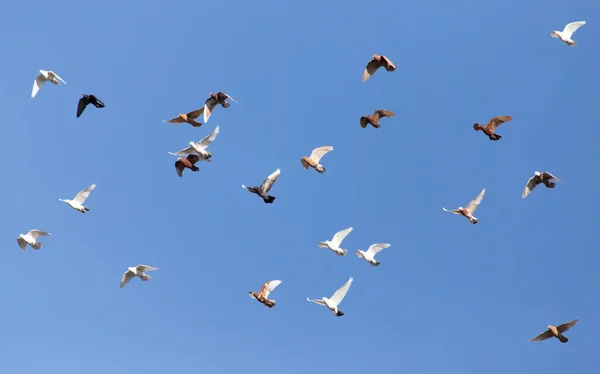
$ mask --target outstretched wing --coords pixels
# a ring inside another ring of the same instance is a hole
[[[204,117],[204,121],[206,124],[211,115],[213,110],[217,104],[217,102],[212,96],[206,100],[205,103],[203,110]]]
[[[377,60],[373,59],[367,64],[362,77],[362,82],[363,82],[370,78],[371,75],[375,73],[380,66],[379,62]]]
[[[81,97],[78,102],[77,114],[77,118],[79,118],[86,108],[87,104],[89,103],[87,99],[85,97]]]
[[[330,300],[336,306],[340,304],[346,295],[348,291],[353,280],[351,276],[348,281],[334,293]]]
[[[360,124],[362,128],[366,128],[369,123],[369,118],[368,120],[367,116],[362,116],[360,119]]]
[[[461,215],[461,212],[457,209],[449,210],[443,207],[442,208],[444,211],[453,213],[459,215]]]
[[[562,333],[567,331],[571,328],[577,323],[579,319],[575,319],[575,320],[557,326],[557,330]]]
[[[491,119],[490,119],[487,125],[487,127],[491,130],[493,130],[500,125],[505,122],[512,120],[512,116],[497,116]]]
[[[180,117],[175,117],[177,118],[173,118],[167,121],[163,120],[163,122],[165,122],[175,124],[183,123],[186,121]]]
[[[200,116],[204,111],[204,107],[200,108],[200,109],[187,113],[187,117],[190,119],[194,119],[194,120]]]
[[[73,200],[75,202],[82,205],[89,196],[91,192],[96,186],[96,184],[93,184],[79,192]]]
[[[540,182],[540,178],[536,175],[533,175],[528,181],[523,192],[522,197],[523,198],[524,198],[530,194],[533,190]]]
[[[550,173],[548,172],[544,172],[543,174],[543,178],[546,180],[555,180],[559,182],[563,183],[562,181]]]
[[[179,156],[184,157],[196,153],[196,151],[193,147],[189,146],[189,147],[183,149],[175,153],[169,152],[168,153],[175,156]]]
[[[48,74],[59,80],[66,85],[67,84],[62,78],[52,71],[49,71]]]
[[[550,330],[546,330],[546,331],[531,339],[530,342],[536,341],[540,341],[548,339],[553,337],[554,336],[552,332]]]
[[[577,22],[572,22],[566,25],[563,31],[562,30],[563,37],[567,38],[565,39],[570,39],[572,35],[577,29],[586,24],[586,21],[575,21]]]
[[[326,305],[323,301],[318,299],[312,300],[307,297],[307,301],[312,302],[323,306],[327,306]]]
[[[26,248],[27,243],[26,242],[23,238],[19,237],[17,238],[17,242],[19,246],[22,250],[25,250]]]
[[[137,266],[136,267],[137,271],[140,272],[145,272],[155,270],[159,270],[158,268],[141,264]]]
[[[483,198],[485,193],[485,188],[483,188],[479,195],[476,197],[467,205],[466,210],[470,212],[470,214],[474,214]]]
[[[28,234],[31,238],[36,239],[39,237],[44,236],[51,236],[51,234],[47,232],[41,230],[33,229],[34,230],[30,230]]]
[[[314,162],[318,164],[320,160],[324,155],[333,150],[333,146],[323,146],[313,150],[310,156],[310,157]]]
[[[227,94],[223,92],[221,93],[224,95],[228,98],[234,102],[239,104],[234,98]]]
[[[339,247],[341,243],[345,238],[353,229],[353,227],[349,227],[349,228],[342,230],[336,233],[331,241],[334,245]]]
[[[381,118],[394,116],[394,112],[389,111],[385,110],[375,110],[372,116],[373,117],[375,121],[377,121]]]
[[[123,275],[120,284],[120,288],[122,288],[135,276],[134,273],[129,270],[127,270]]]
[[[215,126],[217,127],[208,135],[201,140],[198,144],[204,149],[206,149],[216,138],[219,132],[219,126]]]
[[[377,243],[372,245],[368,248],[367,253],[372,254],[370,255],[374,256],[382,250],[391,246],[391,244],[385,243]]]
[[[393,71],[394,69],[395,71],[396,67],[390,59],[385,56],[381,56],[382,60],[383,58],[387,64],[389,69]]]
[[[271,280],[273,281],[266,282],[261,288],[259,292],[263,295],[263,297],[267,298],[274,289],[281,284],[282,280]]]
[[[266,194],[271,188],[273,184],[278,178],[280,174],[280,170],[278,167],[278,169],[268,176],[263,182],[261,186],[262,191]]]
[[[41,74],[39,75],[38,75],[34,81],[31,97],[34,98],[37,94],[42,85],[47,81],[45,77]]]

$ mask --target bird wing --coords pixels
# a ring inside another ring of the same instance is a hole
[[[579,319],[575,319],[575,320],[562,324],[556,327],[558,331],[562,333],[567,331],[571,328],[577,323]]]
[[[360,124],[362,128],[366,128],[369,122],[368,118],[366,117],[368,116],[362,116],[360,119]]]
[[[219,126],[216,126],[216,127],[210,134],[205,137],[197,144],[201,146],[201,147],[205,149],[214,141],[217,136],[219,132]]]
[[[461,214],[459,210],[457,209],[449,210],[443,207],[442,208],[444,211],[453,213],[459,215]]]
[[[483,198],[485,193],[485,188],[483,188],[479,195],[469,202],[469,203],[466,208],[471,214],[474,214]]]
[[[195,119],[199,117],[204,111],[204,107],[200,108],[200,109],[187,113],[187,117],[190,119]]]
[[[333,146],[323,146],[313,150],[310,156],[310,157],[314,162],[318,164],[320,160],[324,155],[333,150]]]
[[[559,182],[563,183],[562,181],[550,173],[548,172],[544,172],[543,175],[544,179],[551,180],[555,180]]]
[[[263,295],[263,297],[267,298],[274,289],[281,284],[282,280],[271,280],[273,281],[266,282],[261,288],[259,292]]]
[[[23,238],[19,237],[17,238],[17,242],[19,246],[22,250],[25,250],[26,248],[27,243],[26,242]]]
[[[263,182],[261,186],[261,188],[265,194],[269,191],[274,183],[278,178],[280,174],[280,170],[278,167],[278,169],[268,176]]]
[[[34,239],[36,239],[42,236],[51,236],[51,234],[47,232],[41,230],[33,229],[34,230],[30,230],[27,235]]]
[[[536,175],[533,175],[528,181],[523,192],[522,197],[523,198],[524,198],[530,194],[533,190],[540,182],[540,178]]]
[[[75,202],[82,205],[89,196],[91,192],[96,186],[96,184],[93,184],[79,192],[73,200],[73,202]]]
[[[382,250],[391,246],[391,244],[385,243],[377,243],[372,245],[368,248],[367,253],[372,254],[370,255],[374,256]]]
[[[548,339],[553,337],[554,336],[552,332],[550,330],[546,330],[546,331],[531,339],[530,342],[536,341],[540,341]]]
[[[175,124],[183,123],[186,121],[180,117],[175,117],[177,118],[173,118],[167,121],[163,120],[163,122],[165,122]]]
[[[200,160],[200,156],[196,154],[191,154],[186,157],[187,160],[193,165]]]
[[[180,156],[184,157],[196,153],[196,150],[191,146],[189,146],[175,153],[169,152],[168,153],[175,156]]]
[[[86,108],[86,107],[89,102],[85,97],[81,97],[78,102],[77,113],[77,118],[79,118]]]
[[[222,92],[225,96],[234,102],[239,104],[234,98],[227,94],[223,92]]]
[[[367,64],[362,77],[362,82],[363,82],[370,78],[370,77],[380,66],[379,62],[377,60],[373,59]]]
[[[185,169],[185,166],[182,161],[178,159],[175,163],[175,166],[177,174],[180,177],[182,177],[183,170]]]
[[[351,276],[348,281],[334,293],[330,300],[331,300],[334,305],[336,306],[340,304],[346,295],[348,291],[353,280]]]
[[[54,78],[59,80],[66,85],[67,84],[62,78],[52,71],[49,71],[48,74],[54,77]]]
[[[39,74],[34,81],[31,97],[34,98],[37,94],[42,85],[47,81],[45,77],[41,74]]]
[[[90,97],[90,103],[91,103],[98,108],[104,108],[105,106],[105,104],[99,99],[94,95],[89,95]]]
[[[307,301],[312,302],[323,306],[327,306],[326,305],[322,300],[317,300],[319,299],[312,300],[307,297]]]
[[[206,100],[203,109],[204,119],[204,121],[206,124],[211,115],[212,111],[215,107],[217,105],[217,101],[211,96],[210,98]]]
[[[339,247],[339,246],[341,243],[345,238],[353,229],[353,227],[349,227],[349,228],[342,230],[336,233],[331,241],[334,245]]]
[[[497,116],[491,119],[490,119],[487,125],[492,131],[494,129],[503,123],[506,122],[510,121],[512,118],[512,116]]]
[[[394,70],[396,69],[396,67],[390,59],[385,56],[381,56],[382,59],[384,59],[391,69]]]
[[[566,39],[570,39],[572,35],[577,29],[586,24],[586,21],[575,21],[577,22],[572,22],[566,25],[563,31],[562,32],[564,38]]]
[[[140,263],[137,267],[136,265],[136,270],[139,272],[145,272],[155,270],[159,270],[158,268],[141,264]]]
[[[127,270],[123,275],[120,284],[120,288],[122,288],[135,276],[134,273],[129,270]]]
[[[373,117],[375,121],[377,121],[381,118],[386,117],[390,117],[394,116],[394,112],[389,111],[385,110],[375,110],[372,116]]]

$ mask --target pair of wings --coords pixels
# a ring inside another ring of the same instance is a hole
[[[572,22],[566,25],[562,32],[561,33],[566,39],[570,39],[572,35],[577,29],[586,24],[586,21],[575,21],[577,22]],[[557,38],[558,36],[553,33],[551,33],[551,37]]]
[[[471,214],[475,214],[474,213],[477,209],[485,194],[485,188],[483,188],[479,195],[478,195],[472,200],[468,204],[465,209]],[[459,210],[457,209],[453,210],[449,210],[443,207],[443,211],[451,212],[455,214],[461,214]]]
[[[283,282],[280,280],[272,280],[265,283],[264,283],[259,292],[263,297],[267,299],[271,292],[273,292],[275,288],[281,284]]]
[[[542,183],[542,178],[536,175],[533,175],[528,181],[522,195],[522,199],[529,195],[538,184]],[[543,179],[550,180],[555,180],[562,183],[562,181],[548,172],[543,172],[542,175]]]
[[[272,173],[262,182],[261,186],[261,190],[266,194],[270,190],[272,186],[278,178],[280,174],[280,169],[278,168],[277,170]],[[247,189],[246,185],[242,185],[242,187]]]
[[[334,149],[333,146],[323,146],[317,148],[312,151],[310,156],[308,157],[311,159],[316,163],[318,164],[322,157],[326,154]]]
[[[353,226],[348,228],[340,231],[336,233],[331,241],[331,243],[335,246],[340,247],[341,243],[345,238],[353,229]]]
[[[205,102],[204,108],[203,109],[204,117],[204,121],[206,124],[211,115],[215,107],[218,103],[211,95]],[[238,103],[237,101],[227,94],[223,92],[219,92],[217,95],[223,94],[222,95],[226,96],[226,98],[230,99],[236,103]]]
[[[372,256],[374,256],[382,250],[391,246],[391,244],[387,243],[378,243],[371,245],[366,252],[368,254]]]
[[[196,144],[202,148],[205,149],[212,144],[212,143],[216,138],[220,130],[220,126],[216,126],[216,127],[212,132],[197,143]],[[183,149],[179,151],[174,153],[168,152],[169,154],[177,156],[186,156],[194,154],[197,154],[197,151],[191,146]]]
[[[375,73],[378,69],[386,64],[394,68],[395,70],[395,65],[385,56],[381,56],[381,57],[380,61],[378,61],[374,58],[367,64],[363,74],[362,81],[363,82],[370,78],[371,75]]]
[[[346,295],[353,281],[353,277],[350,277],[348,281],[336,291],[330,299],[331,303],[337,306],[340,304]],[[312,300],[308,298],[307,297],[307,301],[313,302],[322,305],[326,306],[326,304],[321,300]]]
[[[72,201],[79,204],[83,204],[90,194],[95,188],[97,184],[93,184],[88,187],[80,191],[75,197]]]
[[[121,280],[120,287],[122,288],[136,275],[128,269],[123,275]],[[146,271],[159,270],[158,268],[153,267],[141,264],[137,266],[136,265],[136,270],[139,272],[145,273]]]
[[[394,112],[385,110],[378,109],[380,110],[375,110],[371,116],[370,120],[376,122],[378,122],[381,118],[394,116]],[[369,123],[369,118],[366,117],[368,116],[362,116],[360,119],[360,123],[361,127],[366,128],[366,127]]]
[[[554,337],[554,334],[548,329],[546,331],[531,339],[530,342],[535,341],[541,341]],[[565,332],[571,328],[577,323],[579,319],[575,319],[575,320],[562,324],[556,327],[559,332],[561,333]]]
[[[31,97],[34,98],[37,94],[42,85],[49,80],[41,73],[35,78],[37,79],[34,80]],[[53,72],[52,71],[48,71],[46,72],[48,76],[54,79],[58,79],[59,80],[65,84],[67,84],[63,79]]]

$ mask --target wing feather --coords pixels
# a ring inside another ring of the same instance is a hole
[[[485,188],[483,188],[479,195],[478,195],[467,205],[466,209],[472,214],[476,211],[483,198],[485,194]]]
[[[353,227],[349,227],[349,228],[342,230],[336,233],[331,241],[334,245],[339,247],[341,244],[341,243],[345,238],[353,229]]]
[[[535,175],[528,180],[528,181],[523,192],[522,197],[523,198],[524,198],[529,195],[540,182],[539,176]]]
[[[206,100],[203,110],[204,117],[204,121],[206,124],[211,115],[213,110],[217,104],[217,101],[211,96],[210,98]]]
[[[509,121],[512,120],[512,116],[497,116],[491,119],[490,119],[487,125],[491,130],[492,130],[504,123]]]
[[[546,331],[531,339],[530,342],[536,341],[540,341],[548,339],[553,337],[554,336],[552,332],[550,330],[546,330]]]
[[[204,107],[200,108],[200,109],[187,113],[187,117],[190,119],[195,119],[199,117],[204,111]]]
[[[39,75],[38,75],[34,81],[31,97],[34,98],[37,94],[42,85],[47,81],[45,77],[41,74]]]
[[[270,190],[272,186],[278,178],[280,174],[280,170],[278,167],[278,169],[268,176],[263,182],[261,186],[261,188],[265,194]]]
[[[562,333],[567,331],[571,328],[577,323],[579,319],[576,319],[569,322],[557,326],[557,330]]]
[[[272,291],[273,292],[276,287],[280,285],[282,281],[280,280],[274,280],[267,282],[262,286],[260,291],[258,292],[262,293],[263,297],[268,298],[268,297]]]
[[[307,297],[307,301],[312,302],[323,306],[327,306],[326,305],[323,301],[318,299],[312,300]]]
[[[196,152],[196,151],[193,147],[189,146],[189,147],[183,149],[175,153],[169,152],[168,153],[175,156],[179,156],[183,157],[197,153]]]
[[[544,179],[551,180],[555,180],[559,182],[563,183],[562,181],[550,173],[548,172],[544,172],[543,175]]]
[[[373,256],[380,252],[382,250],[391,246],[391,244],[385,243],[377,243],[372,245],[368,248],[367,253],[369,253]]]
[[[310,156],[310,157],[314,162],[318,164],[321,158],[326,154],[334,149],[333,146],[323,146],[313,150]]]
[[[353,278],[351,276],[348,281],[334,293],[330,300],[331,300],[334,305],[339,305],[345,297],[349,289],[352,282],[353,282]]]
[[[34,239],[36,239],[43,236],[51,236],[51,234],[47,232],[41,230],[33,229],[34,230],[30,230],[27,235]]]
[[[566,25],[563,31],[562,32],[564,38],[570,39],[573,33],[576,31],[582,26],[586,24],[586,21],[575,21],[577,22],[572,22]]]
[[[198,144],[204,148],[205,149],[214,141],[219,133],[220,129],[218,125],[217,125],[215,129],[208,135],[201,140]]]
[[[90,194],[95,188],[97,184],[93,184],[88,187],[80,191],[73,200],[75,202],[79,204],[83,204]]]
[[[377,60],[373,59],[366,65],[362,78],[362,82],[363,82],[370,78],[371,75],[375,73],[380,66],[379,62]]]
[[[123,275],[120,284],[120,288],[122,288],[135,276],[134,273],[129,270],[127,270]]]

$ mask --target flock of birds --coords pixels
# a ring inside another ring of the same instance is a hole
[[[189,141],[189,146],[177,152],[167,152],[172,155],[179,156],[175,163],[176,174],[182,178],[185,168],[195,172],[200,170],[195,164],[201,161],[211,162],[212,153],[207,150],[219,133],[219,125],[211,133],[198,142]],[[239,103],[225,92],[210,93],[203,107],[185,114],[181,113],[176,117],[164,122],[175,124],[186,123],[198,128],[203,124],[196,121],[202,114],[205,125],[218,105],[229,108],[228,100]],[[327,307],[335,316],[339,317],[345,314],[338,308],[345,297],[353,281],[351,276],[330,298],[312,299],[307,298],[307,301]],[[280,175],[279,168],[265,178],[260,186],[248,187],[242,184],[243,188],[263,199],[264,203],[274,203],[275,197],[268,194]],[[327,153],[333,151],[333,146],[323,146],[314,149],[310,155],[301,157],[301,165],[307,171],[309,167],[322,174],[327,170],[320,162]],[[549,172],[536,172],[527,182],[521,198],[528,196],[536,186],[543,184],[548,188],[554,188],[560,180]],[[362,78],[362,82],[368,80],[380,67],[389,72],[395,71],[396,67],[390,59],[385,56],[374,54],[366,66]],[[488,121],[486,125],[475,123],[473,127],[475,131],[482,131],[491,141],[499,141],[502,137],[496,133],[497,127],[511,120],[512,116],[496,116]],[[282,280],[272,280],[264,283],[258,292],[250,291],[249,296],[269,308],[275,307],[275,300],[269,299],[270,294],[281,284]],[[450,210],[443,207],[442,210],[466,217],[472,224],[478,224],[478,219],[473,215],[483,199],[486,191],[484,187],[479,194],[465,206]],[[562,334],[573,327],[579,320],[578,319],[556,326],[548,325],[547,330],[529,341],[545,340],[554,337],[564,344],[569,340]],[[354,228],[350,227],[336,233],[331,240],[327,240],[317,243],[319,247],[328,249],[339,256],[344,256],[349,252],[341,247],[342,242]],[[38,238],[52,234],[41,230],[34,229],[25,234],[20,234],[16,242],[24,252],[27,245],[36,250],[42,248],[43,243],[39,242]],[[133,277],[138,277],[144,282],[152,278],[146,272],[158,270],[158,268],[141,264],[134,267],[128,267],[121,279],[120,285],[122,289]],[[41,70],[34,82],[31,97],[34,99],[45,82],[50,82],[57,86],[61,83],[67,84],[62,78],[52,71]],[[58,199],[81,213],[90,211],[89,207],[83,205],[97,185],[93,184],[78,193],[73,199]],[[587,22],[580,21],[567,24],[562,31],[551,31],[551,37],[559,39],[571,47],[577,44],[572,38],[573,33]],[[381,264],[374,257],[382,250],[391,246],[389,243],[374,243],[365,251],[357,250],[356,255],[375,267]],[[393,112],[381,109],[360,118],[360,126],[365,129],[369,124],[375,128],[380,128],[380,119],[394,116]],[[105,104],[95,96],[83,94],[78,103],[77,114],[78,119],[89,104],[99,108],[104,108]]]

